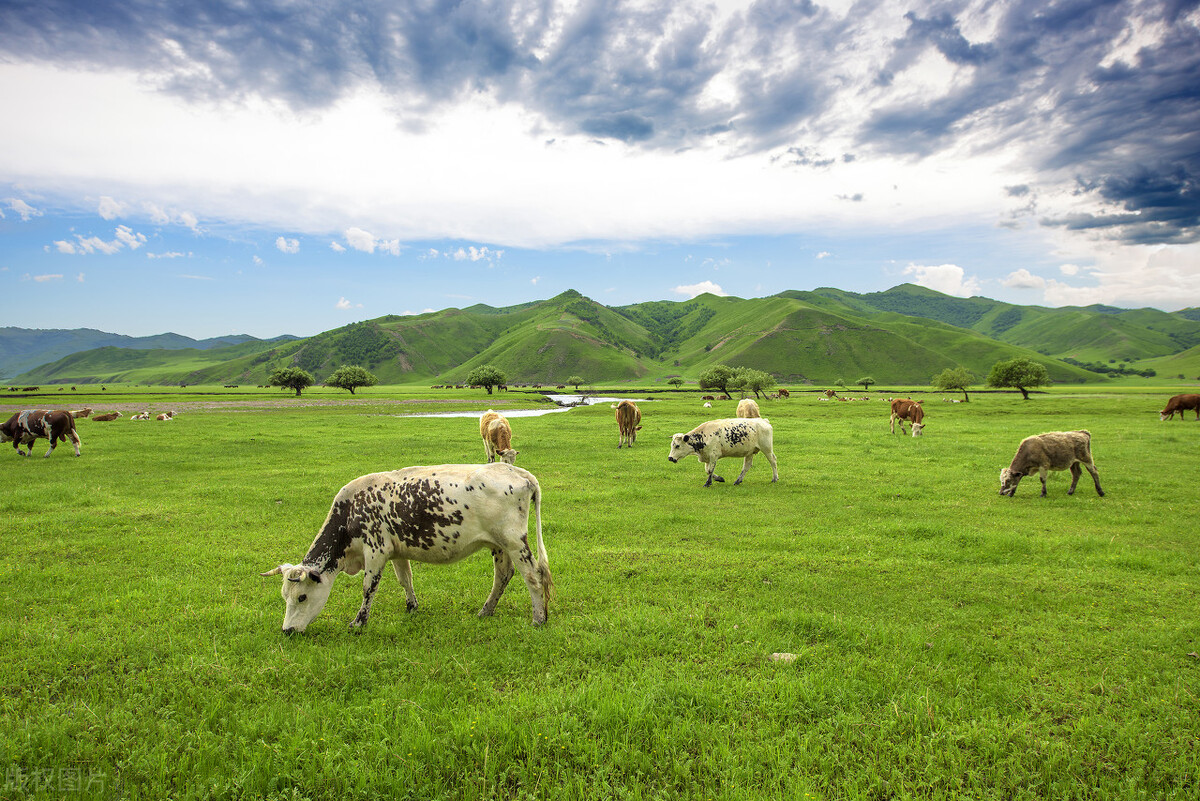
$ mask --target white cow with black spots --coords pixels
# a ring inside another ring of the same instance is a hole
[[[708,477],[704,487],[711,486],[712,481],[724,482],[723,478],[714,474],[717,461],[724,457],[744,457],[743,469],[734,483],[739,485],[752,464],[754,454],[762,452],[771,464],[774,482],[778,481],[777,461],[773,451],[773,430],[767,418],[724,419],[705,422],[686,434],[678,433],[673,436],[668,460],[673,463],[694,453],[705,466]]]
[[[351,628],[364,626],[385,567],[389,560],[406,594],[408,611],[418,608],[409,560],[439,564],[453,563],[484,547],[492,550],[495,582],[478,615],[491,615],[515,569],[520,571],[531,596],[533,624],[545,623],[553,585],[541,528],[541,490],[536,478],[527,471],[501,461],[493,464],[422,466],[365,475],[345,485],[336,496],[323,526],[300,565],[283,564],[260,575],[283,575],[282,592],[286,607],[282,629],[287,634],[304,630],[323,609],[338,573],[363,574],[363,602]],[[529,511],[536,512],[536,548],[531,548],[528,536]]]

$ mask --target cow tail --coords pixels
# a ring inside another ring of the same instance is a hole
[[[543,601],[548,606],[553,596],[554,585],[549,565],[548,555],[543,541],[541,511],[541,495],[540,486],[535,480],[533,486],[533,501],[535,516],[537,556],[537,567],[542,586]]]

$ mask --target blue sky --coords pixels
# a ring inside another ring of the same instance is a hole
[[[0,325],[40,328],[89,327],[137,336],[171,331],[199,338],[232,333],[309,335],[361,319],[484,303],[500,306],[547,298],[571,287],[609,305],[689,297],[703,290],[749,298],[827,285],[867,293],[908,281],[953,294],[1045,305],[1200,306],[1200,12],[1195,1],[890,1],[619,2],[330,0],[326,2],[0,1]]]

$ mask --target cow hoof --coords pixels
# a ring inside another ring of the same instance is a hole
[[[741,478],[737,479],[732,483],[736,486],[742,484],[742,479]]]
[[[406,603],[406,611],[411,613],[412,612],[417,611],[418,607],[418,603]]]
[[[485,607],[481,608],[477,614],[478,617],[492,617],[494,610]]]
[[[726,480],[722,477],[713,475],[713,480],[714,480],[720,483],[724,483],[725,481]]]

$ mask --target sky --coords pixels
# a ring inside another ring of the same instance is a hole
[[[0,0],[0,326],[97,329],[136,336],[173,332],[200,339],[230,334],[306,336],[377,316],[540,300],[572,288],[608,306],[716,294],[748,298],[825,286],[874,293],[908,281],[949,294],[1049,306],[1104,304],[1177,310],[1200,302],[1200,0],[817,0],[590,2],[586,0],[175,0]]]

